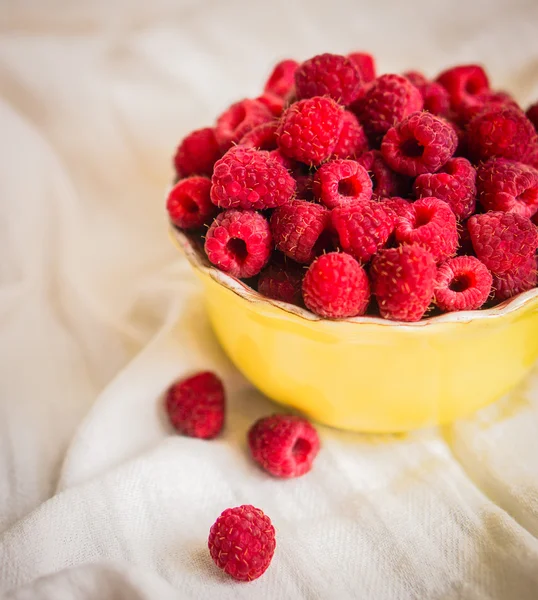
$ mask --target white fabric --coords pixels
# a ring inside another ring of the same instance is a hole
[[[538,4],[535,0],[358,1],[144,0],[119,1],[5,0],[0,3],[0,336],[0,593],[13,600],[218,598],[537,599],[538,591],[538,371],[509,397],[452,427],[400,436],[351,435],[320,427],[323,448],[312,472],[299,480],[278,481],[264,475],[248,459],[244,436],[252,421],[276,408],[246,383],[220,351],[205,318],[199,290],[188,267],[167,240],[163,192],[171,176],[170,157],[178,140],[190,130],[210,122],[230,101],[256,93],[272,61],[285,56],[304,58],[321,51],[372,50],[384,72],[423,65],[429,75],[457,61],[486,62],[496,86],[511,89],[523,103],[538,97]],[[228,579],[212,566],[206,547],[208,528],[225,507],[252,502],[270,514],[277,529],[277,551],[269,571],[255,583],[240,585]],[[220,439],[207,442],[171,435],[161,412],[161,395],[173,378],[197,368],[213,368],[223,376],[230,397],[226,431]]]

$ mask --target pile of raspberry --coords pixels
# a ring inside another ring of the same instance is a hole
[[[401,321],[413,321],[444,312],[477,309],[494,305],[537,286],[536,252],[538,244],[538,102],[524,112],[507,92],[492,89],[484,69],[477,65],[456,65],[432,80],[417,71],[377,76],[373,57],[360,52],[348,55],[322,54],[301,63],[286,59],[275,66],[259,97],[236,102],[218,117],[214,126],[192,132],[180,143],[174,158],[177,179],[166,204],[173,225],[201,237],[207,258],[214,266],[247,283],[269,298],[307,308],[322,318],[342,319],[366,314]]]

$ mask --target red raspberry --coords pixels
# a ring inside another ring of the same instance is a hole
[[[272,120],[257,126],[244,135],[239,142],[239,145],[250,148],[254,148],[260,150],[271,151],[277,149],[276,131],[278,126],[278,120]]]
[[[363,152],[368,150],[368,140],[363,129],[355,115],[349,111],[345,111],[343,115],[343,127],[336,145],[333,151],[333,157],[346,159],[349,158],[354,158]]]
[[[537,276],[536,259],[533,254],[522,265],[502,274],[493,274],[493,286],[495,299],[502,301],[510,298],[516,295],[534,288],[537,284]]]
[[[365,168],[355,161],[336,159],[323,164],[318,170],[313,181],[313,190],[316,197],[328,208],[334,208],[340,206],[348,206],[370,200],[372,195],[372,182]]]
[[[177,175],[181,178],[196,174],[211,176],[214,163],[220,158],[221,154],[220,149],[215,137],[215,131],[211,128],[205,128],[194,131],[185,137],[177,149],[174,159],[174,164]]]
[[[426,112],[417,112],[406,118],[386,133],[381,146],[381,152],[388,165],[397,172],[409,176],[414,176],[424,173],[431,173],[436,171],[444,165],[452,156],[456,150],[458,141],[456,132],[450,124],[442,119]]]
[[[193,376],[176,382],[168,389],[165,402],[168,415],[171,423],[177,431],[187,436],[205,439],[209,439],[218,435],[222,429],[224,421],[225,401],[225,392],[221,381],[213,372],[201,372]]]
[[[486,301],[490,293],[492,284],[492,275],[484,264],[475,257],[471,256],[459,256],[448,260],[439,267],[434,289],[435,302],[441,310],[449,312],[467,310],[475,310],[481,307]]]
[[[368,305],[370,294],[369,282],[365,271],[353,257],[348,254],[333,252],[319,256],[309,268],[303,280],[302,288],[305,305],[314,313],[324,318],[337,319],[352,317],[364,314]]]
[[[274,68],[264,87],[264,92],[276,95],[284,98],[292,91],[295,79],[295,73],[299,65],[295,60],[287,59],[278,63]]]
[[[314,57],[302,63],[295,72],[295,85],[298,99],[311,98],[317,96],[328,96],[337,102],[347,105],[354,101],[357,97],[362,83],[359,72],[355,67],[354,62],[344,56],[326,53]]]
[[[511,96],[507,92],[499,91],[486,90],[476,95],[471,104],[463,103],[458,110],[457,114],[458,122],[463,126],[467,125],[475,116],[487,110],[498,109],[506,107],[511,107],[519,110],[519,106]]]
[[[300,266],[290,261],[284,264],[271,264],[260,274],[258,282],[258,292],[268,298],[293,304],[299,305],[302,299],[301,288],[304,271]]]
[[[515,213],[493,212],[471,216],[467,223],[473,246],[477,256],[493,273],[499,274],[509,272],[526,263],[535,252],[538,247],[538,237],[536,228],[529,219]]]
[[[276,414],[271,416],[259,419],[250,428],[248,434],[248,441],[251,454],[253,458],[262,468],[275,477],[288,478],[301,476],[311,470],[312,464],[320,448],[320,441],[316,429],[305,419],[297,416]]]
[[[450,97],[451,107],[456,110],[464,103],[468,105],[472,104],[478,94],[489,89],[489,82],[486,74],[482,67],[475,65],[461,65],[446,70],[439,75],[437,80],[448,92]]]
[[[538,140],[531,149],[530,149],[528,157],[525,159],[525,163],[534,168],[538,170]]]
[[[423,101],[419,90],[404,77],[392,74],[388,74],[378,77],[357,104],[357,115],[367,134],[375,138],[381,137],[394,125],[409,115],[423,109]]]
[[[355,52],[348,55],[348,58],[353,62],[361,77],[361,79],[364,83],[368,83],[372,81],[376,78],[376,71],[375,60],[370,54],[359,52]]]
[[[268,152],[237,146],[228,151],[215,165],[212,178],[211,199],[213,203],[221,208],[231,208],[240,207],[246,209],[256,209],[260,210],[277,207],[289,202],[295,193],[295,181],[288,171],[279,163],[272,158]]]
[[[487,211],[493,211],[514,212],[530,218],[538,211],[538,171],[525,164],[503,159],[492,159],[478,167],[477,178],[478,200]]]
[[[429,251],[438,263],[455,253],[458,245],[458,234],[456,218],[449,206],[443,201],[436,198],[421,198],[411,205],[409,215],[400,216],[396,221],[395,232],[396,238],[399,242],[410,244],[416,243]]]
[[[212,218],[216,211],[215,206],[211,203],[210,196],[211,181],[205,177],[194,176],[181,180],[173,187],[168,196],[167,203],[167,209],[171,220],[174,225],[183,229],[190,229],[199,228]]]
[[[475,211],[476,185],[476,170],[466,158],[451,158],[438,173],[421,174],[416,178],[413,188],[417,198],[426,197],[435,197],[446,202],[451,208],[457,219],[462,220],[470,216]]]
[[[403,74],[421,93],[424,103],[423,109],[435,115],[444,116],[448,114],[450,103],[448,92],[443,86],[436,82],[431,82],[420,73],[413,71]]]
[[[344,109],[331,99],[324,97],[315,97],[296,102],[283,113],[277,135],[279,146],[283,153],[293,159],[312,165],[319,165],[331,155],[339,139],[343,126],[344,121],[343,117]]]
[[[271,216],[270,224],[276,248],[295,261],[302,264],[309,264],[314,258],[318,251],[318,247],[322,239],[322,235],[327,229],[330,223],[330,213],[325,207],[302,200],[293,200],[290,204],[276,209]]]
[[[374,257],[370,272],[372,279],[372,290],[376,297],[381,315],[388,319],[412,322],[420,320],[426,311],[432,299],[435,279],[437,271],[434,259],[430,253],[420,246],[413,244],[382,250]]]
[[[533,126],[521,110],[510,107],[487,109],[476,116],[470,121],[467,130],[467,140],[469,157],[475,162],[484,161],[494,157],[524,161],[532,148],[536,135]]]
[[[395,222],[397,217],[402,216],[406,216],[410,214],[412,203],[409,201],[400,197],[391,197],[382,199],[379,203],[385,210],[390,211],[394,214]]]
[[[377,149],[363,154],[356,159],[369,173],[373,187],[373,196],[381,198],[396,196],[405,196],[409,190],[410,184],[410,179],[406,177],[396,173],[391,169],[387,165],[381,154]]]
[[[366,202],[352,206],[336,208],[331,213],[333,227],[337,231],[342,249],[351,254],[358,260],[365,263],[382,247],[386,244],[394,228],[394,213],[387,210],[381,203],[371,202]]]
[[[285,99],[277,95],[267,92],[262,95],[256,98],[255,100],[266,106],[274,117],[279,118],[281,115],[286,105]]]
[[[219,214],[213,222],[206,235],[205,250],[209,260],[220,269],[237,278],[248,278],[258,274],[268,262],[272,248],[272,239],[269,224],[262,215],[253,211],[232,209]]]
[[[251,581],[258,578],[266,571],[273,557],[276,545],[275,536],[275,530],[268,516],[259,509],[251,505],[243,505],[238,507],[226,509],[218,518],[211,528],[208,540],[208,547],[212,558],[216,565],[236,580],[243,581]]]
[[[223,113],[218,117],[215,130],[216,139],[222,151],[229,149],[233,144],[238,142],[246,133],[255,127],[274,118],[269,109],[262,103],[256,100],[245,99],[241,101],[233,104]]]

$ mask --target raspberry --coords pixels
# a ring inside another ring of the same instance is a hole
[[[489,89],[489,82],[486,74],[482,67],[475,65],[460,65],[444,71],[437,77],[437,81],[449,92],[451,107],[456,110],[464,103],[469,105],[476,101],[475,97],[482,92]]]
[[[218,117],[215,130],[215,136],[221,150],[225,151],[240,140],[246,133],[258,125],[273,119],[273,116],[267,107],[262,103],[256,100],[246,99],[233,104],[223,113]]]
[[[305,305],[314,313],[324,318],[333,319],[347,318],[364,314],[368,304],[370,295],[369,282],[365,271],[353,257],[348,254],[333,252],[318,257],[309,268],[303,280],[302,288]]]
[[[374,257],[370,272],[372,279],[372,290],[376,297],[381,315],[388,319],[412,322],[420,320],[426,311],[432,299],[435,279],[437,271],[434,258],[429,252],[420,246],[413,244],[382,250]]]
[[[224,421],[225,399],[225,392],[221,381],[213,372],[201,372],[193,376],[176,382],[168,389],[165,402],[168,415],[171,423],[177,431],[187,436],[205,439],[209,439],[218,435],[222,429]]]
[[[525,164],[504,159],[490,159],[489,161],[479,166],[477,172],[478,200],[487,211],[496,211],[513,212],[531,218],[538,210],[538,171]]]
[[[260,419],[253,424],[248,433],[248,441],[251,454],[253,458],[262,468],[275,477],[288,478],[301,476],[311,470],[312,464],[320,448],[320,441],[316,429],[305,419],[297,416],[277,414]]]
[[[351,254],[358,260],[365,263],[382,247],[386,244],[394,228],[394,212],[385,209],[382,204],[374,202],[366,202],[352,206],[337,208],[332,211],[331,215],[333,227],[337,231],[342,249]]]
[[[492,275],[484,264],[474,256],[461,256],[449,259],[439,267],[434,289],[435,302],[441,310],[449,312],[467,310],[476,310],[484,304],[490,294],[492,283]]]
[[[184,139],[178,147],[174,159],[174,164],[177,175],[181,178],[193,175],[202,175],[211,176],[214,163],[220,158],[221,154],[220,149],[215,137],[215,131],[211,128],[204,128],[192,132]]]
[[[284,98],[268,92],[267,92],[254,99],[258,102],[266,106],[273,116],[277,118],[280,117],[286,105]]]
[[[218,518],[209,531],[208,546],[212,558],[216,565],[236,580],[243,581],[251,581],[258,578],[266,571],[273,557],[276,545],[275,530],[268,516],[259,509],[251,505],[243,505],[238,507],[226,509]]]
[[[288,262],[282,265],[278,264],[271,264],[260,274],[258,282],[258,292],[268,298],[293,304],[300,305],[302,296],[301,291],[302,280],[304,272],[300,266],[294,263]]]
[[[361,84],[360,74],[352,61],[344,56],[326,53],[314,57],[302,63],[295,72],[295,85],[298,99],[311,98],[317,96],[328,96],[337,102],[348,105],[357,98]]]
[[[536,135],[533,126],[521,110],[510,107],[495,107],[481,112],[470,121],[467,130],[467,140],[469,157],[476,162],[483,161],[496,157],[524,161],[532,148]]]
[[[295,60],[287,59],[278,63],[274,68],[264,87],[264,92],[284,98],[292,91],[295,79],[295,73],[299,65]]]
[[[430,82],[420,73],[413,71],[403,74],[420,92],[422,96],[424,104],[423,109],[435,115],[444,115],[448,114],[450,103],[449,96],[447,90],[437,82]]]
[[[272,246],[271,232],[267,220],[260,214],[253,211],[232,209],[219,214],[213,222],[206,235],[205,250],[209,260],[220,269],[237,278],[248,278],[258,274],[267,263],[270,257]]]
[[[183,229],[190,229],[199,228],[212,218],[216,211],[215,206],[211,203],[210,196],[211,181],[207,177],[193,176],[186,179],[182,179],[173,187],[168,196],[167,203],[167,209],[171,220],[174,225]]]
[[[278,143],[282,152],[289,157],[311,165],[319,165],[330,156],[335,148],[342,130],[344,121],[343,117],[344,109],[331,99],[323,97],[315,97],[296,102],[287,109],[283,114],[277,134]]]
[[[411,244],[415,243],[423,247],[430,252],[434,259],[438,262],[454,254],[458,245],[458,234],[456,218],[449,206],[443,201],[436,198],[421,198],[411,205],[409,214],[401,216],[396,220],[395,231],[396,238],[399,242]]]
[[[322,239],[322,235],[327,229],[330,223],[330,213],[325,207],[302,200],[293,200],[290,204],[276,209],[271,216],[270,224],[276,248],[295,261],[302,264],[309,264],[314,258],[317,253],[319,245]]]
[[[425,112],[417,112],[406,118],[386,133],[381,146],[382,155],[389,166],[397,172],[405,175],[414,176],[424,173],[431,173],[436,171],[440,168],[449,160],[456,150],[458,140],[454,128],[447,122],[440,118]]]
[[[438,173],[421,174],[416,179],[413,187],[416,197],[435,197],[446,202],[454,213],[457,219],[462,220],[470,216],[475,211],[476,185],[476,171],[466,158],[451,158]]]
[[[389,168],[378,149],[372,151],[366,152],[357,158],[357,162],[363,166],[369,173],[373,187],[373,196],[380,198],[406,195],[410,186],[410,182],[409,178],[396,173]]]
[[[239,142],[239,145],[249,148],[254,148],[260,150],[271,151],[277,149],[276,132],[278,124],[278,121],[274,120],[263,123],[254,128],[244,135]]]
[[[336,145],[333,151],[333,157],[346,159],[349,158],[354,158],[363,152],[368,150],[368,140],[363,129],[355,115],[349,111],[345,111],[343,115],[343,127]]]
[[[355,161],[336,159],[323,164],[318,170],[313,181],[313,190],[316,197],[328,208],[334,208],[340,206],[348,206],[370,200],[372,193],[372,182],[365,168]]]
[[[368,83],[372,81],[376,78],[376,70],[374,58],[369,53],[355,52],[348,55],[348,57],[354,64],[360,75],[361,79],[364,83]]]
[[[508,272],[526,263],[538,247],[538,237],[536,228],[529,219],[516,213],[491,212],[484,214],[474,215],[468,220],[467,225],[476,255],[493,273],[500,274]]]
[[[221,208],[267,209],[283,205],[290,201],[295,191],[295,181],[285,168],[271,157],[268,152],[237,146],[229,150],[215,165],[212,178],[211,199],[213,203]]]
[[[385,210],[390,211],[394,214],[395,221],[398,216],[406,216],[410,214],[412,203],[405,199],[399,197],[383,198],[379,203]]]
[[[493,286],[495,299],[502,301],[510,298],[516,295],[534,288],[537,284],[537,277],[536,258],[531,255],[522,265],[502,274],[493,274]]]
[[[525,160],[525,163],[534,168],[538,170],[538,140],[530,150],[528,156]]]
[[[388,73],[377,78],[356,105],[358,118],[368,134],[374,138],[380,138],[394,125],[409,115],[423,109],[423,101],[419,90],[404,77]]]
[[[457,115],[459,123],[464,126],[468,124],[475,116],[487,110],[498,109],[505,107],[511,107],[519,110],[519,106],[515,101],[508,93],[501,91],[496,92],[491,90],[486,90],[474,96],[474,101],[470,104],[464,103],[459,107]]]

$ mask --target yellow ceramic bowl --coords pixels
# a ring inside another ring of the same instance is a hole
[[[306,310],[284,303],[266,299],[242,283],[211,266],[186,235],[172,228],[173,240],[185,253],[203,284],[208,312],[217,337],[230,358],[248,379],[266,395],[277,402],[297,409],[320,423],[348,430],[375,432],[400,432],[435,424],[443,424],[473,412],[502,396],[521,380],[538,357],[538,289],[533,289],[493,309],[448,314],[409,324],[368,317],[362,317],[338,321],[322,320]]]

